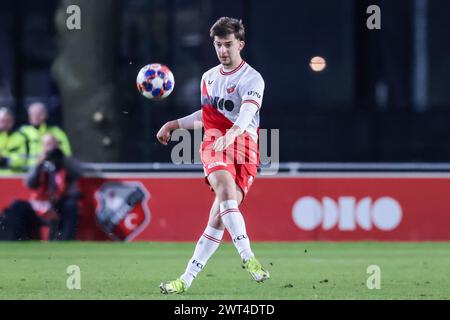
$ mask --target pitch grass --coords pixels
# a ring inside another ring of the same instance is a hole
[[[226,243],[222,245],[186,294],[173,296],[160,295],[158,287],[161,281],[173,279],[181,274],[194,248],[194,243],[63,243],[24,242],[20,243],[0,243],[0,299],[202,299],[216,299],[220,300],[237,299],[450,299],[450,243],[382,243],[368,242],[346,243],[254,243],[253,248],[261,262],[270,270],[272,278],[264,284],[258,284],[250,280],[249,275],[241,268],[239,259],[232,244]],[[70,290],[66,288],[67,275],[66,270],[69,265],[78,265],[81,271],[81,290]],[[366,285],[368,265],[378,265],[381,270],[381,290],[369,290]]]

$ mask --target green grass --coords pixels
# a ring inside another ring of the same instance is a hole
[[[253,243],[253,249],[262,263],[270,270],[272,278],[264,284],[254,283],[240,265],[240,261],[231,243],[223,243],[186,294],[174,296],[164,296],[159,293],[159,283],[164,280],[171,280],[182,274],[194,247],[193,243],[48,243],[41,242],[0,243],[0,299],[217,299],[221,300],[236,299],[450,299],[450,243],[382,243],[368,242],[344,243]],[[69,265],[78,265],[81,270],[81,290],[70,290],[66,288],[67,275],[66,270]],[[366,285],[368,265],[378,265],[381,269],[381,290],[369,290]]]

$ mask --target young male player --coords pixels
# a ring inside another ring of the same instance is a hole
[[[259,163],[258,137],[259,115],[264,89],[264,81],[260,74],[241,58],[241,52],[245,44],[245,30],[241,21],[233,18],[222,17],[209,29],[220,64],[203,74],[201,85],[202,109],[186,117],[165,123],[157,134],[157,139],[163,144],[167,145],[172,131],[179,128],[190,129],[204,127],[205,131],[201,148],[201,157],[208,183],[215,193],[215,200],[212,206],[207,227],[197,243],[194,253],[184,273],[177,280],[161,283],[160,288],[163,294],[181,293],[187,290],[220,244],[225,227],[229,233],[246,269],[255,281],[262,282],[270,277],[269,272],[263,268],[252,252],[243,216],[239,210],[239,206],[250,188],[256,176]]]

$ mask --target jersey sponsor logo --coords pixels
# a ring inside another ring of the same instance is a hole
[[[208,169],[209,169],[219,166],[225,166],[226,168],[227,164],[224,162],[214,162],[208,165]]]
[[[104,232],[112,238],[116,240],[128,241],[134,238],[143,231],[150,221],[150,211],[147,205],[149,197],[149,193],[143,185],[139,183],[133,183],[109,182],[102,185],[94,195],[97,201],[96,218],[98,224]]]
[[[255,97],[259,99],[261,99],[261,94],[255,91],[248,91],[247,95],[250,96]]]
[[[215,80],[208,80],[208,85],[211,85],[214,81]]]
[[[227,111],[231,112],[234,110],[235,106],[234,102],[232,100],[228,100],[223,98],[202,96],[202,105],[211,105],[216,109],[223,111],[224,109]]]
[[[232,84],[229,88],[226,89],[228,94],[232,94],[235,90],[236,88],[236,84]]]
[[[212,105],[217,109],[221,110],[225,110],[224,109],[230,112],[233,111],[235,106],[233,101],[217,97],[214,97]]]
[[[321,202],[314,197],[306,196],[296,201],[292,209],[292,217],[296,226],[303,230],[314,230],[321,227],[324,230],[328,230],[337,229],[341,231],[353,231],[359,228],[366,231],[377,229],[383,231],[391,231],[398,227],[401,223],[403,214],[401,205],[397,200],[391,197],[384,197],[374,200],[370,197],[365,197],[357,201],[356,197],[339,197],[337,201],[329,197],[324,197]]]

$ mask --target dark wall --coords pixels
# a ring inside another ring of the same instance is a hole
[[[251,25],[249,46],[251,61],[261,72],[265,79],[268,89],[265,95],[265,104],[278,109],[288,109],[293,110],[317,108],[338,108],[347,109],[352,107],[353,87],[353,47],[354,39],[353,35],[352,6],[352,0],[333,1],[319,0],[307,4],[301,3],[288,7],[275,5],[271,2],[263,1],[251,1],[252,8],[249,21]],[[324,72],[316,73],[309,68],[309,62],[312,56],[324,56],[328,63],[328,68]]]
[[[436,108],[448,109],[450,105],[450,92],[449,88],[450,80],[450,41],[448,41],[450,29],[450,2],[445,0],[432,0],[429,4],[429,10],[430,22],[428,34],[429,40],[429,64],[430,70],[428,88],[430,96],[430,105]]]

